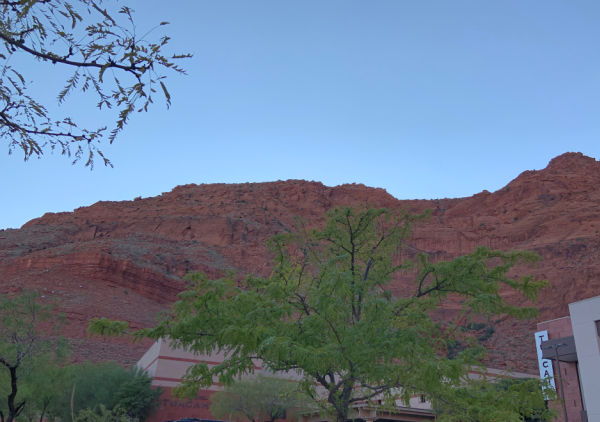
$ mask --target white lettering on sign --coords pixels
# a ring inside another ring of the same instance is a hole
[[[552,361],[549,359],[543,359],[542,354],[541,343],[548,340],[548,334],[547,330],[535,332],[535,342],[537,351],[538,361],[540,372],[540,378],[543,380],[547,380],[550,387],[556,392],[556,388],[554,378],[554,374]],[[546,393],[544,398],[548,399],[548,395]]]

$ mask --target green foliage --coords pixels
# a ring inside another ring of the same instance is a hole
[[[21,390],[27,404],[25,407],[22,415],[29,421],[38,420],[53,420],[60,412],[58,405],[63,394],[71,388],[71,382],[68,371],[64,365],[66,358],[62,358],[59,360],[53,359],[50,355],[46,354],[34,359],[33,363],[22,376],[21,385]]]
[[[470,380],[461,387],[446,391],[444,395],[437,396],[435,404],[438,415],[438,420],[445,422],[480,421],[484,420],[514,422],[528,421],[533,422],[550,420],[554,413],[548,410],[544,398],[540,393],[539,381],[535,379],[503,379],[498,381],[490,382],[483,380]],[[480,403],[479,407],[472,406],[473,402]]]
[[[55,336],[60,323],[61,317],[53,312],[53,304],[42,304],[36,292],[23,290],[19,296],[0,296],[0,395],[7,400],[0,400],[0,421],[11,422],[29,406],[28,412],[31,414],[36,411],[41,413],[47,398],[53,394],[52,383],[39,378],[47,368],[46,376],[52,375],[58,364],[65,359],[67,347],[60,337]]]
[[[97,155],[109,166],[109,162],[98,146],[106,137],[111,144],[134,112],[146,111],[154,101],[155,93],[160,92],[169,107],[171,98],[164,81],[168,70],[185,73],[176,63],[180,59],[190,57],[187,53],[167,56],[164,52],[170,38],[164,35],[151,42],[149,35],[158,27],[169,24],[163,21],[147,32],[136,30],[133,18],[133,10],[126,5],[117,6],[102,0],[0,0],[0,99],[0,137],[7,140],[9,153],[16,149],[22,150],[26,160],[32,156],[41,156],[47,149],[57,149],[77,161],[83,157],[91,167]],[[55,66],[71,74],[57,98],[60,105],[75,91],[90,94],[96,103],[98,109],[112,116],[115,121],[109,127],[90,128],[80,127],[71,116],[51,116],[47,107],[30,94],[30,77],[26,73],[29,62],[14,60],[13,55],[30,59],[32,67],[49,69]]]
[[[117,419],[124,415],[129,419],[144,420],[156,406],[161,390],[151,388],[151,379],[144,373],[136,369],[126,369],[114,363],[66,365],[69,347],[57,334],[62,317],[54,312],[52,304],[42,304],[37,292],[23,291],[20,295],[0,297],[0,397],[7,399],[0,400],[0,421],[10,422],[20,415],[30,421],[37,420],[59,418],[64,421],[72,421],[72,414],[79,415],[81,411],[88,409],[100,417],[108,415]],[[105,415],[101,406],[110,412]],[[72,393],[74,400],[71,410]]]
[[[120,336],[128,334],[129,325],[126,321],[114,321],[104,317],[100,318],[95,317],[90,320],[88,328],[88,332],[90,335],[97,334],[103,336]]]
[[[120,408],[115,408],[111,410],[106,408],[103,404],[98,406],[97,410],[88,409],[84,409],[79,412],[76,417],[74,422],[132,422],[131,417],[124,411]]]
[[[18,369],[18,389],[15,399],[15,403],[24,403],[22,410],[19,414],[19,418],[31,421],[39,420],[43,418],[52,419],[57,410],[56,404],[62,393],[70,385],[66,372],[62,366],[63,361],[57,361],[56,356],[46,353],[32,358]],[[7,403],[4,399],[11,393],[11,379],[8,371],[1,371],[0,376],[0,395],[3,399],[0,403],[0,409],[4,414],[9,414]]]
[[[227,420],[259,422],[266,421],[272,422],[278,419],[288,419],[296,412],[310,409],[307,397],[299,392],[297,383],[287,380],[259,376],[252,379],[244,379],[226,387],[224,391],[218,392],[211,395],[211,412],[215,417]]]
[[[143,372],[136,369],[126,369],[113,362],[101,363],[87,363],[71,365],[68,369],[70,382],[68,389],[64,390],[57,406],[60,410],[57,416],[63,421],[71,419],[71,410],[76,416],[86,409],[102,416],[101,406],[112,412],[117,409],[128,417],[133,419],[144,420],[155,408],[161,389],[154,389],[150,387],[151,379]],[[71,409],[71,399],[73,395],[73,409]]]
[[[143,421],[155,410],[158,403],[158,399],[162,393],[162,389],[158,389],[151,388],[151,383],[152,379],[143,371],[139,369],[133,368],[129,371],[130,375],[129,379],[120,385],[116,393],[116,404],[115,408],[123,409],[124,413],[131,418]]]
[[[11,297],[7,295],[0,297],[0,361],[3,365],[15,366],[38,354],[53,350],[57,340],[52,338],[52,334],[56,334],[57,325],[60,321],[60,315],[53,313],[54,305],[41,303],[38,292],[23,290],[20,295]]]
[[[400,260],[402,249],[410,233],[410,224],[422,217],[378,209],[342,209],[331,210],[323,230],[277,235],[270,243],[274,256],[273,272],[269,278],[250,276],[240,282],[231,275],[214,281],[199,273],[189,275],[190,288],[180,295],[170,314],[154,329],[137,332],[155,338],[170,338],[174,344],[202,354],[224,351],[227,357],[223,363],[212,366],[200,363],[189,368],[179,392],[194,394],[200,386],[210,386],[216,379],[227,385],[255,368],[253,359],[260,359],[269,371],[297,371],[303,375],[302,390],[339,420],[347,420],[350,407],[355,403],[379,399],[390,405],[399,400],[407,403],[412,395],[424,395],[434,402],[446,400],[457,405],[443,417],[452,420],[470,420],[476,409],[497,406],[497,411],[477,415],[479,421],[516,420],[524,409],[513,406],[501,409],[510,399],[513,390],[495,391],[501,398],[489,401],[488,384],[479,385],[468,380],[468,371],[482,361],[486,352],[469,330],[459,329],[470,323],[505,316],[524,318],[536,316],[536,308],[519,306],[505,300],[500,291],[513,291],[512,296],[532,300],[546,283],[528,277],[516,278],[509,272],[515,265],[535,262],[538,256],[525,252],[503,252],[481,248],[448,262],[433,262],[423,253],[414,260]],[[413,275],[415,284],[406,286],[398,297],[388,290],[392,278],[401,275]],[[436,311],[448,303],[460,310],[451,318],[435,318]],[[111,323],[97,320],[97,330],[112,330]],[[541,391],[536,388],[521,393],[541,398]],[[491,417],[502,412],[504,420]],[[461,394],[467,394],[470,399],[461,399]],[[459,342],[461,350],[452,350]],[[318,393],[317,388],[324,389],[325,394]]]

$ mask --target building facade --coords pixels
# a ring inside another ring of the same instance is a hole
[[[558,412],[558,421],[595,422],[600,422],[600,296],[569,304],[569,316],[537,323],[536,343],[540,367],[540,376],[549,380],[556,392],[558,399],[551,402],[551,406]]]
[[[186,418],[195,418],[209,420],[215,420],[210,411],[210,396],[216,392],[222,390],[223,386],[216,382],[208,388],[200,391],[194,399],[181,399],[174,396],[171,390],[180,384],[187,368],[196,363],[201,362],[212,364],[217,364],[223,361],[224,356],[217,353],[209,356],[205,355],[197,355],[181,349],[171,348],[167,340],[161,339],[153,344],[138,362],[137,366],[146,371],[153,379],[152,386],[164,389],[156,412],[146,422],[163,422]],[[431,404],[422,396],[415,396],[410,399],[409,405],[405,406],[399,400],[393,410],[379,408],[376,401],[369,403],[357,403],[353,408],[350,417],[356,421],[369,422],[419,422],[436,420]],[[485,374],[475,371],[468,375],[473,378],[479,378],[483,376],[489,379],[509,378],[531,378],[537,376],[529,374],[502,371],[488,368]],[[254,370],[256,374],[261,374],[267,377],[278,377],[293,380],[300,380],[300,374],[292,372],[274,374],[265,370],[257,360]],[[328,421],[321,414],[306,414],[301,418],[301,422],[323,422]]]
[[[209,420],[215,420],[210,411],[210,396],[216,392],[222,390],[223,386],[216,382],[208,388],[200,391],[194,399],[181,399],[174,396],[171,391],[180,384],[189,366],[199,362],[210,364],[217,364],[223,361],[224,356],[218,353],[211,355],[198,355],[181,349],[171,348],[167,340],[161,339],[153,344],[137,363],[138,367],[146,371],[152,378],[152,387],[159,387],[163,389],[156,412],[148,418],[146,422],[163,422],[186,418],[195,418]],[[375,406],[357,405],[353,410],[353,418],[368,422],[383,421],[412,422],[431,421],[435,419],[430,403],[426,401],[419,395],[411,398],[409,407],[398,405],[394,411],[382,411]],[[270,377],[278,376],[286,379],[299,380],[301,376],[297,373],[273,374],[261,368],[260,362],[256,362],[255,373]],[[327,420],[316,414],[308,414],[300,419],[304,422],[317,422]]]
[[[137,366],[147,372],[152,379],[152,387],[160,387],[163,391],[157,409],[145,422],[163,422],[185,418],[214,419],[210,411],[210,396],[223,388],[216,383],[207,389],[201,390],[194,399],[183,399],[175,397],[172,393],[173,388],[179,385],[188,367],[199,362],[215,362],[223,356],[199,356],[181,349],[175,349],[170,347],[167,341],[160,339],[151,346],[138,362]]]

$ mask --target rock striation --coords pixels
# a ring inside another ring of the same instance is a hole
[[[411,249],[430,253],[438,259],[448,259],[471,251],[481,245],[504,250],[534,250],[543,258],[535,267],[517,270],[548,280],[552,287],[543,292],[537,304],[540,309],[539,321],[568,315],[567,303],[600,294],[600,162],[579,153],[567,153],[553,159],[544,170],[523,172],[505,187],[493,193],[485,191],[466,198],[427,200],[398,200],[383,190],[356,184],[327,187],[320,183],[294,180],[252,184],[184,185],[156,197],[119,202],[102,202],[67,213],[50,213],[26,223],[21,229],[0,230],[0,272],[3,276],[0,293],[15,292],[25,287],[40,290],[44,300],[55,300],[67,317],[66,335],[73,340],[75,356],[79,359],[111,359],[130,364],[141,356],[148,344],[87,337],[87,322],[93,315],[128,320],[137,328],[152,325],[161,311],[166,310],[185,286],[184,275],[191,271],[202,271],[213,277],[233,269],[245,273],[268,274],[270,257],[264,243],[275,233],[292,230],[298,217],[313,227],[322,224],[324,213],[332,207],[367,205],[420,212],[430,208],[431,218],[415,227],[410,244]],[[495,320],[496,332],[487,341],[492,366],[535,373],[536,364],[533,338],[535,321]],[[399,292],[411,284],[409,276],[394,281],[394,289]]]

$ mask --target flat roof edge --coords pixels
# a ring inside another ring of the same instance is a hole
[[[563,319],[568,318],[570,318],[570,315],[566,315],[568,316],[565,316],[548,320],[538,322],[536,325],[547,323]]]

